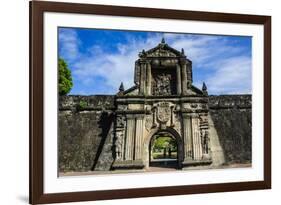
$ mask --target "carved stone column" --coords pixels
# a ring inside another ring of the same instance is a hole
[[[192,127],[191,116],[185,113],[183,113],[183,129],[184,147],[184,155],[185,161],[189,161],[192,160],[193,156],[193,150],[192,133]]]
[[[176,67],[177,71],[176,69],[177,75],[177,94],[180,95],[181,95],[182,91],[181,84],[182,83],[181,80],[181,69],[180,65],[177,64],[176,66],[177,68]]]
[[[126,139],[125,156],[125,160],[133,160],[134,148],[135,129],[135,118],[132,116],[127,116],[126,134]]]
[[[151,66],[150,62],[147,62],[146,67],[146,86],[147,90],[146,94],[149,95],[151,95]]]
[[[181,68],[182,74],[181,78],[182,76],[182,92],[183,94],[187,94],[187,75],[186,66],[186,62],[184,61],[181,62]]]
[[[142,116],[138,117],[137,116],[136,123],[136,127],[135,144],[135,160],[141,160],[142,158],[143,139],[143,133],[144,125],[143,127],[144,123],[143,121],[144,117]]]

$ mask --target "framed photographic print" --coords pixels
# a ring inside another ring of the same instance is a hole
[[[30,1],[30,203],[34,204],[174,195],[260,189],[271,189],[271,16],[265,16],[142,8],[66,3]]]

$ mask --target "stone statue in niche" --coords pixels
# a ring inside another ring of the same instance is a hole
[[[157,95],[171,95],[171,84],[170,86],[171,80],[171,76],[170,74],[166,74],[162,73],[163,74],[158,75],[155,77],[154,90],[154,94]]]
[[[209,145],[208,147],[209,141],[208,131],[206,130],[201,130],[201,140],[202,144],[203,154],[208,154],[209,150]]]
[[[121,160],[122,158],[122,143],[123,133],[122,131],[118,131],[117,133],[116,131],[116,139],[115,144],[116,158],[117,160]]]

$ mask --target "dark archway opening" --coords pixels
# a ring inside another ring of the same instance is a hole
[[[161,132],[156,134],[151,138],[149,146],[149,167],[151,168],[155,167],[156,168],[169,168],[178,169],[179,167],[179,153],[178,151],[179,145],[175,137],[169,133],[167,132]]]

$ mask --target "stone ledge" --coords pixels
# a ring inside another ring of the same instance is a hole
[[[119,169],[143,169],[145,166],[142,160],[126,160],[124,161],[115,161],[112,166],[112,167],[114,170]]]
[[[209,165],[213,162],[212,161],[211,159],[206,159],[202,160],[186,160],[182,162],[182,166],[183,168],[185,167],[196,166],[205,165]]]

